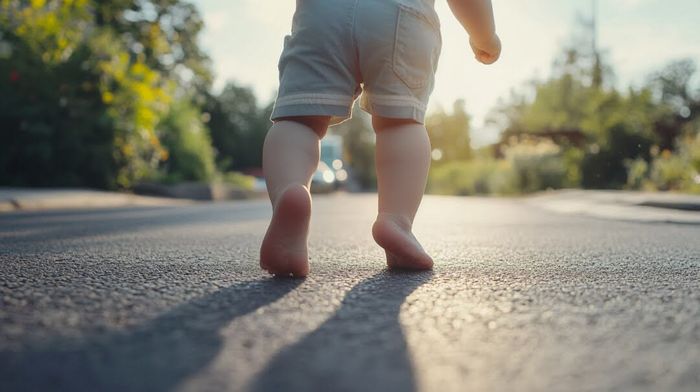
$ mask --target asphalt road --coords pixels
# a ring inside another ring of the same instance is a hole
[[[266,391],[512,391],[700,391],[700,225],[625,222],[549,212],[521,200],[427,197],[416,223],[416,233],[437,262],[433,273],[387,273],[381,253],[369,235],[375,209],[375,195],[333,195],[315,198],[311,243],[312,273],[306,280],[272,279],[257,267],[257,250],[271,212],[265,201],[155,208],[0,214],[0,391],[212,391],[235,390]]]

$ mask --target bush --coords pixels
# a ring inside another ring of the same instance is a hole
[[[627,186],[628,189],[641,189],[645,188],[645,183],[647,182],[647,178],[649,171],[649,165],[647,161],[643,159],[639,158],[634,160],[628,161],[626,165],[628,169]]]
[[[670,150],[664,150],[660,157],[653,160],[649,173],[649,179],[655,189],[664,191],[673,190],[681,190],[690,180],[691,171],[687,164],[685,157],[678,155],[671,154]]]
[[[170,183],[185,181],[210,181],[215,175],[214,153],[207,128],[202,123],[200,111],[187,100],[181,100],[174,103],[158,127],[162,143],[167,152],[167,159],[162,163],[160,176],[162,181]]]
[[[196,45],[198,32],[202,26],[195,7],[181,0],[160,1],[52,1],[1,1],[0,9],[0,184],[18,186],[86,186],[104,188],[128,188],[138,181],[155,178],[168,156],[157,131],[176,94],[196,96],[208,83],[208,68],[205,57]],[[170,162],[165,164],[168,175],[201,178],[211,176],[213,170],[199,136],[187,135],[181,132],[170,140]],[[182,151],[186,156],[172,158]],[[130,11],[134,17],[122,17]]]
[[[10,45],[12,52],[9,58],[0,57],[0,184],[12,186],[87,186],[113,189],[118,168],[113,157],[115,132],[114,120],[108,115],[108,107],[102,100],[98,89],[99,77],[94,71],[81,69],[84,62],[89,62],[92,54],[86,46],[76,47],[69,58],[58,64],[48,64],[22,40],[14,34],[2,31],[7,28],[0,23],[0,45]]]
[[[510,163],[515,181],[515,186],[518,191],[524,193],[534,192],[540,190],[561,188],[565,186],[567,177],[567,169],[564,164],[561,148],[549,140],[537,140],[533,139],[518,143],[506,148],[504,152],[506,160]]]
[[[482,159],[469,161],[457,161],[444,164],[434,167],[431,171],[428,183],[428,191],[431,193],[451,195],[467,195],[490,194],[504,195],[517,193],[512,169],[507,161],[489,159]]]
[[[247,190],[253,190],[255,183],[255,177],[251,176],[238,172],[227,172],[222,175],[221,179],[223,183],[236,187]]]
[[[579,162],[582,156],[581,150],[573,148],[564,150],[549,140],[533,138],[518,142],[514,141],[503,149],[504,159],[495,159],[483,156],[474,160],[451,162],[435,166],[431,171],[428,184],[428,192],[453,195],[474,195],[483,194],[506,195],[535,192],[542,190],[576,186],[580,178]]]
[[[633,188],[640,189],[700,193],[700,134],[693,136],[687,136],[678,140],[677,153],[673,154],[668,149],[656,155],[650,164],[643,163],[636,161],[631,164],[628,176],[628,185]],[[641,170],[644,165],[646,170]]]
[[[632,189],[639,189],[653,191],[676,191],[696,193],[700,193],[700,133],[693,135],[693,132],[677,140],[676,153],[664,149],[660,154],[657,147],[652,148],[652,158],[650,162],[640,158],[627,163],[628,169],[627,188]]]
[[[629,180],[628,172],[629,162],[639,158],[648,160],[652,142],[651,138],[643,133],[638,131],[632,126],[623,122],[616,124],[606,131],[608,138],[607,142],[602,148],[597,145],[592,146],[583,158],[582,165],[582,184],[584,188],[614,189],[622,188]]]

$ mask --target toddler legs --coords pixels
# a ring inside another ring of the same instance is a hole
[[[430,160],[430,144],[425,126],[409,120],[399,120],[376,117],[372,121],[376,132],[376,163],[379,199],[378,216],[372,230],[375,241],[385,249],[389,268],[430,269],[433,263],[432,259],[423,249],[411,231],[413,221],[425,190]]]
[[[262,268],[275,275],[307,276],[309,269],[307,244],[311,207],[311,200],[309,192],[310,180],[319,162],[319,142],[327,130],[329,117],[295,117],[276,122],[269,131],[265,141],[263,153],[263,166],[270,198],[273,208],[273,216],[260,249],[260,263]],[[381,118],[375,117],[372,122],[377,135],[376,150],[376,159],[379,201],[378,215],[372,229],[373,238],[386,251],[387,263],[390,268],[431,269],[433,262],[412,233],[412,224],[424,192],[430,161],[430,145],[425,127],[412,121]]]
[[[260,263],[262,268],[275,275],[307,276],[309,270],[307,244],[311,207],[309,189],[311,177],[317,168],[319,160],[319,143],[326,131],[329,121],[328,117],[295,117],[276,122],[266,136],[263,151],[263,168],[269,195],[273,208],[273,216],[260,250]]]

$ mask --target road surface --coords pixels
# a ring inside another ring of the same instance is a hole
[[[595,391],[696,391],[700,389],[700,225],[627,222],[551,212],[519,199],[427,197],[414,229],[437,263],[433,272],[399,273],[385,271],[382,253],[371,240],[370,229],[375,211],[376,195],[334,195],[315,198],[311,240],[312,274],[305,280],[272,279],[257,267],[257,250],[271,212],[266,201],[85,211],[0,214],[0,390],[5,391],[389,391]]]

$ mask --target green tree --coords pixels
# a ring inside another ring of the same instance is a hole
[[[180,99],[171,106],[169,112],[161,121],[158,127],[164,147],[170,158],[162,162],[162,169],[166,181],[171,182],[211,180],[215,174],[214,152],[208,130],[202,120],[202,112],[187,99]]]
[[[657,117],[655,121],[655,131],[659,138],[660,148],[672,150],[676,147],[676,139],[681,135],[682,131],[700,117],[700,85],[692,83],[697,70],[697,64],[692,59],[681,59],[670,63],[661,70],[651,75],[648,86],[660,103],[660,107],[657,111]]]
[[[441,109],[430,115],[426,121],[426,126],[430,135],[431,145],[437,156],[440,157],[440,162],[447,162],[471,159],[472,153],[470,135],[470,118],[465,109],[465,102],[462,100],[457,100],[453,105],[453,109],[451,113],[447,113]]]
[[[210,118],[209,123],[213,144],[217,152],[217,166],[223,171],[250,169],[262,167],[262,149],[265,137],[270,126],[271,105],[261,108],[252,90],[229,82],[218,96],[210,95],[207,100],[206,109]]]
[[[21,186],[44,185],[89,185],[101,187],[113,187],[116,168],[112,159],[112,145],[115,135],[113,118],[109,117],[107,105],[103,102],[99,88],[100,76],[94,69],[92,52],[85,41],[85,29],[93,22],[86,1],[70,1],[47,4],[41,1],[24,2],[4,1],[0,5],[0,68],[0,174],[0,183]]]
[[[150,68],[161,74],[166,79],[175,81],[179,88],[195,94],[198,104],[203,103],[204,94],[209,90],[212,79],[210,60],[198,45],[198,36],[204,24],[201,16],[193,4],[180,0],[112,0],[108,1],[95,1],[95,23],[99,28],[112,31],[121,41],[132,58],[138,58]]]
[[[377,189],[376,178],[375,153],[375,146],[376,138],[367,113],[360,109],[359,104],[355,103],[353,110],[353,117],[347,121],[335,127],[331,128],[331,132],[341,136],[343,141],[344,157],[344,161],[350,169],[351,176],[363,190],[373,190]]]
[[[131,186],[134,182],[155,176],[160,163],[169,157],[155,129],[168,110],[174,96],[197,96],[198,86],[207,86],[207,62],[196,47],[196,35],[201,27],[196,11],[187,2],[172,0],[149,4],[145,1],[47,0],[20,1],[4,0],[0,3],[0,124],[2,130],[0,183],[19,185],[83,185],[109,188]]]
[[[573,49],[565,49],[561,59],[556,62],[550,79],[532,82],[531,91],[515,95],[511,101],[500,106],[494,116],[497,122],[504,124],[504,142],[514,135],[532,134],[555,141],[565,149],[563,156],[581,158],[563,160],[569,164],[581,166],[566,168],[568,179],[579,178],[583,187],[598,188],[615,188],[624,186],[627,180],[627,162],[638,158],[649,159],[650,147],[657,141],[654,132],[654,122],[658,111],[651,90],[647,88],[622,92],[597,81],[608,67],[598,57],[594,62],[599,71],[591,71],[589,56],[581,56]],[[582,158],[577,148],[584,148]]]

